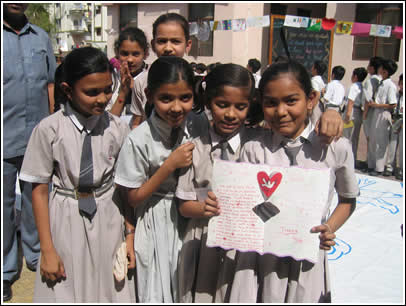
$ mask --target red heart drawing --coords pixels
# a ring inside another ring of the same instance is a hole
[[[257,176],[257,180],[259,184],[261,190],[266,197],[267,200],[274,192],[279,185],[282,179],[282,175],[280,172],[272,173],[271,173],[269,177],[266,172],[260,171],[262,172],[258,172]]]
[[[325,17],[322,20],[322,28],[325,30],[330,30],[335,26],[336,22],[336,20],[334,19],[329,19]]]

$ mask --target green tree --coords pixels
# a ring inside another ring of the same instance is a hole
[[[50,34],[55,31],[55,26],[51,21],[49,17],[49,13],[48,10],[49,4],[43,3],[30,3],[25,13],[31,23],[36,25],[40,27]]]

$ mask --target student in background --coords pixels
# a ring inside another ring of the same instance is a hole
[[[365,82],[364,86],[365,94],[365,102],[363,112],[363,130],[367,140],[367,166],[361,170],[364,172],[371,172],[374,170],[376,162],[375,152],[376,142],[376,137],[375,133],[370,133],[373,118],[374,108],[368,108],[375,98],[376,92],[379,84],[382,79],[382,77],[378,74],[378,70],[382,63],[383,58],[379,57],[372,57],[369,62],[367,69],[368,73],[370,76]]]
[[[388,149],[388,155],[385,170],[383,174],[385,176],[389,176],[393,175],[399,180],[403,180],[403,74],[401,74],[399,78],[398,84],[399,88],[397,95],[397,104],[395,109],[392,115],[392,126],[389,146]],[[398,160],[399,168],[397,171],[397,161]]]
[[[175,13],[167,13],[158,17],[153,24],[153,37],[151,44],[152,49],[156,54],[158,58],[162,56],[175,56],[182,57],[190,51],[192,44],[189,34],[189,22],[182,16]],[[134,83],[132,99],[130,111],[132,112],[131,127],[134,128],[146,119],[145,107],[147,100],[145,93],[145,89],[147,86],[148,73],[143,73]]]
[[[364,104],[365,100],[365,96],[364,91],[362,84],[368,73],[365,68],[361,67],[353,70],[351,79],[352,83],[347,96],[347,100],[345,108],[343,115],[344,119],[344,123],[348,124],[352,121],[354,126],[345,129],[343,135],[350,140],[352,144],[352,148],[354,156],[354,161],[356,162],[359,138],[361,127],[363,120],[363,112],[362,108]]]
[[[332,70],[331,79],[333,80],[328,83],[326,87],[325,92],[322,97],[322,101],[327,109],[332,108],[341,113],[341,110],[345,95],[345,89],[341,82],[341,81],[345,74],[345,68],[342,66],[335,66]]]
[[[196,66],[195,75],[198,76],[206,76],[207,72],[207,70],[206,72],[207,68],[206,65],[202,63],[198,63]]]
[[[335,176],[331,183],[335,188],[338,194],[338,205],[329,217],[326,208],[319,223],[309,230],[320,238],[319,255],[317,263],[311,263],[305,260],[298,261],[291,257],[279,257],[272,254],[258,255],[257,265],[252,265],[256,273],[252,273],[258,278],[257,289],[252,285],[245,291],[249,292],[254,291],[253,298],[250,302],[277,303],[324,303],[331,302],[331,293],[327,255],[326,251],[335,245],[335,233],[346,221],[355,209],[356,199],[359,193],[358,181],[355,175],[353,156],[351,152],[351,143],[345,138],[341,138],[327,146],[323,144],[322,139],[315,132],[309,118],[315,102],[315,96],[308,73],[304,67],[299,63],[291,61],[272,65],[263,73],[259,88],[264,112],[264,116],[271,128],[272,133],[266,133],[256,139],[246,143],[242,150],[241,161],[254,163],[288,167],[296,165],[303,168],[316,169],[333,169]],[[296,156],[289,156],[290,149],[297,149]],[[331,188],[329,199],[333,198],[334,188]],[[247,277],[245,282],[252,284]]]
[[[321,115],[324,111],[324,106],[322,102],[320,102],[321,93],[325,87],[326,86],[322,77],[322,76],[327,69],[327,65],[322,61],[318,60],[313,63],[313,65],[311,69],[311,74],[312,78],[311,79],[313,91],[314,89],[316,93],[316,104],[314,107],[311,118],[312,123],[315,124],[320,117]]]
[[[255,88],[258,88],[259,82],[261,78],[260,74],[261,63],[259,60],[255,59],[250,59],[246,67],[253,75],[255,80]]]
[[[115,48],[120,65],[120,69],[115,69],[115,78],[120,80],[119,84],[113,94],[112,98],[105,109],[118,116],[122,114],[125,109],[125,106],[130,104],[132,92],[136,78],[138,77],[147,70],[148,66],[145,61],[148,55],[148,43],[144,32],[138,28],[130,27],[121,32],[115,44]]]
[[[375,133],[376,143],[375,148],[371,148],[374,150],[376,159],[375,169],[368,174],[374,176],[383,174],[387,156],[387,152],[392,124],[392,112],[395,108],[397,104],[397,89],[395,83],[390,78],[397,70],[397,64],[392,60],[384,59],[381,66],[379,67],[378,72],[382,77],[382,79],[378,86],[375,97],[372,103],[370,103],[368,107],[374,109],[374,114],[372,120],[372,125],[370,131],[370,135]]]

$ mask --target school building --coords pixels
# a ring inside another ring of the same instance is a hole
[[[107,35],[107,53],[109,57],[114,56],[113,44],[119,33],[120,29],[130,24],[141,28],[146,34],[149,41],[152,37],[152,25],[155,19],[163,13],[172,12],[178,13],[186,17],[190,22],[231,20],[270,15],[291,15],[315,18],[327,18],[339,21],[357,22],[397,26],[403,26],[403,2],[364,3],[336,3],[332,2],[322,3],[260,3],[256,2],[242,3],[174,3],[105,3],[101,4],[106,8],[106,28],[110,29]],[[210,31],[209,39],[205,41],[198,40],[196,36],[192,36],[193,47],[186,59],[190,62],[209,64],[217,62],[226,63],[231,62],[245,66],[250,58],[258,58],[262,64],[262,70],[273,60],[270,48],[270,39],[271,25],[261,27],[247,27],[244,31],[222,30]],[[333,31],[333,37],[330,49],[330,69],[338,64],[347,68],[343,83],[345,87],[349,87],[351,83],[351,72],[358,67],[366,67],[371,56],[380,56],[395,60],[400,68],[392,78],[395,82],[403,71],[403,39],[397,39],[392,36],[388,38],[372,36],[364,37],[357,37],[347,34],[337,34]],[[157,58],[152,49],[146,62],[151,63]]]

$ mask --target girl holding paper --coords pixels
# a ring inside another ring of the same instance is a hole
[[[259,135],[265,131],[245,127],[246,121],[255,126],[255,120],[248,119],[249,114],[256,118],[256,114],[248,111],[252,107],[255,91],[255,81],[252,75],[247,69],[235,64],[226,64],[218,66],[205,77],[205,91],[200,85],[200,94],[206,106],[211,112],[213,119],[213,123],[208,132],[193,141],[195,145],[192,165],[179,178],[176,195],[181,201],[179,208],[181,215],[190,218],[184,239],[179,261],[180,301],[201,303],[216,302],[256,302],[257,294],[257,281],[255,267],[257,260],[257,254],[253,252],[244,253],[233,250],[226,251],[219,248],[206,248],[208,218],[219,214],[220,212],[215,194],[211,190],[211,182],[213,162],[215,158],[237,161],[242,147],[248,141]],[[337,132],[337,123],[341,122],[338,112],[324,114],[324,119],[330,120],[331,129]],[[338,121],[333,120],[338,117]]]
[[[306,70],[301,64],[293,61],[273,64],[264,72],[259,87],[265,119],[271,128],[271,133],[249,142],[244,147],[241,154],[241,161],[279,166],[289,166],[296,165],[304,168],[315,169],[331,168],[333,173],[330,185],[334,185],[329,195],[330,203],[333,196],[333,189],[337,190],[339,202],[333,213],[328,217],[329,208],[327,204],[320,224],[310,229],[312,233],[319,233],[320,245],[318,262],[314,263],[305,260],[297,261],[291,257],[278,257],[272,254],[266,254],[258,257],[257,267],[258,283],[258,302],[272,303],[291,302],[303,302],[310,303],[331,301],[331,295],[326,251],[335,245],[335,231],[339,229],[349,217],[355,208],[356,198],[359,193],[358,183],[355,176],[353,155],[350,142],[346,138],[341,138],[327,146],[322,142],[321,137],[316,134],[310,120],[311,111],[316,100],[316,96],[312,88],[310,79]],[[296,148],[297,155],[290,154]]]

